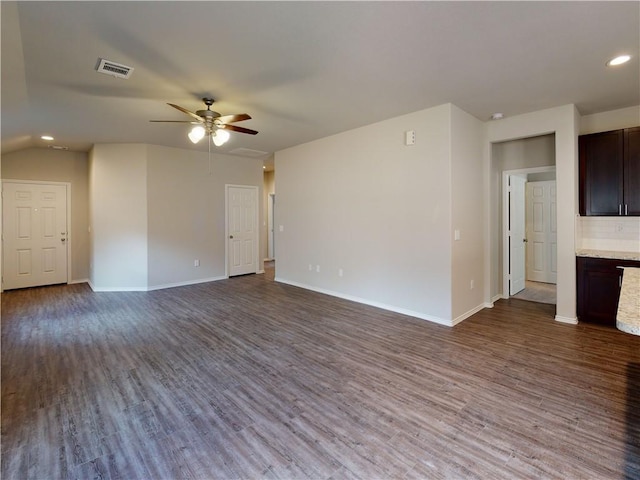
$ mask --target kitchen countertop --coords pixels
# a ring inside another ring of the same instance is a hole
[[[640,252],[634,252],[612,251],[605,250],[583,249],[576,249],[576,256],[584,257],[601,258],[624,260],[631,260],[640,261]]]
[[[632,267],[622,267],[624,271],[620,296],[616,320],[616,325],[619,330],[632,334],[640,335],[640,268]]]

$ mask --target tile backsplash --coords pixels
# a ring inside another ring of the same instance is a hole
[[[635,252],[640,252],[640,217],[598,217],[576,216],[576,249],[583,249],[606,250],[614,251]]]

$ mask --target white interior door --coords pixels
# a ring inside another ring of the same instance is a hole
[[[68,249],[67,220],[67,187],[63,185],[7,182],[3,182],[3,289],[12,289],[62,283],[66,283],[68,279],[67,264]]]
[[[525,288],[525,254],[526,250],[525,245],[526,240],[525,235],[525,190],[526,178],[522,176],[512,175],[509,178],[509,252],[510,280],[509,291],[510,295],[514,295]]]
[[[527,201],[527,280],[550,283],[557,283],[557,253],[556,194],[556,180],[550,181],[529,182],[526,187]]]
[[[257,187],[247,186],[227,186],[227,220],[228,242],[228,266],[229,276],[257,273],[258,239],[258,213],[257,203],[258,191]]]

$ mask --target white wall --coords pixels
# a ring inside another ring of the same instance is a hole
[[[258,186],[261,192],[263,179],[262,162],[255,159],[228,155],[212,154],[211,174],[209,174],[208,154],[204,152],[149,145],[148,152],[147,198],[148,202],[148,254],[149,288],[158,288],[226,278],[225,261],[226,249],[225,226],[225,184]],[[262,258],[258,258],[258,270],[262,270]],[[200,267],[193,266],[196,259],[200,261]],[[260,235],[261,245],[266,240]],[[259,204],[258,211],[263,211]]]
[[[450,238],[452,242],[452,317],[454,323],[465,318],[484,307],[484,268],[483,255],[485,247],[484,242],[484,231],[487,227],[483,220],[483,166],[482,149],[484,128],[482,122],[456,107],[451,105],[451,168],[452,172],[451,191],[452,204]],[[454,233],[458,229],[460,233],[460,240],[454,241]]]
[[[543,135],[555,132],[556,177],[558,190],[557,222],[558,226],[558,244],[557,248],[558,262],[556,320],[571,323],[576,322],[575,223],[574,219],[578,211],[578,142],[579,114],[572,104],[486,123],[485,163],[490,172],[492,143],[527,137]],[[491,301],[491,265],[498,262],[491,253],[490,242],[487,243],[485,274],[488,287],[485,291],[485,301]],[[491,212],[490,197],[490,178],[486,178],[485,183],[488,190],[485,194],[486,211]],[[490,218],[491,232],[497,223],[495,218]]]
[[[89,277],[88,188],[88,157],[86,153],[82,152],[63,151],[44,148],[30,148],[2,155],[2,170],[4,179],[55,182],[68,182],[71,186],[70,248],[71,268],[69,275],[69,282],[79,282],[86,281]]]
[[[451,200],[451,105],[444,105],[392,119],[277,152],[275,158],[277,177],[276,244],[276,280],[298,285],[450,325],[452,317],[451,286],[452,273]],[[404,146],[404,132],[408,130],[416,130],[416,145]],[[455,125],[470,121],[457,111]],[[459,155],[464,158],[464,148]]]
[[[102,144],[95,145],[89,155],[90,167],[89,171],[90,201],[91,249],[90,284],[94,290],[146,290],[148,273],[147,266],[147,146],[139,144]]]
[[[640,105],[596,114],[583,116],[580,120],[580,134],[596,133],[618,129],[635,127],[640,126]]]

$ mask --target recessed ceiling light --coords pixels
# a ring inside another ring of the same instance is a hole
[[[627,62],[631,59],[631,55],[622,55],[614,58],[607,62],[606,66],[615,66],[623,64]]]
[[[498,112],[491,115],[491,120],[499,120],[504,118],[504,114]]]
[[[41,138],[43,140],[49,141],[53,141],[54,139],[55,138],[49,135],[42,135]]]

